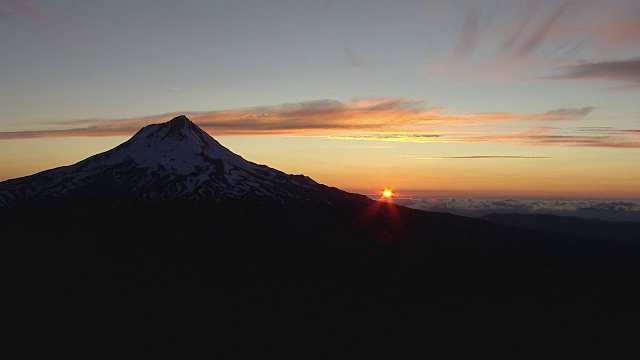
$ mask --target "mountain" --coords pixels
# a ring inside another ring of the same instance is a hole
[[[320,184],[303,175],[289,175],[266,166],[253,163],[228,150],[182,114],[163,124],[155,124],[144,127],[126,142],[110,150],[71,165],[45,171],[29,176],[0,183],[0,208],[67,203],[75,201],[102,201],[134,203],[163,203],[173,201],[189,201],[220,202],[252,199],[285,204],[308,202],[334,204],[348,202],[369,202],[365,196],[349,193]]]
[[[613,241],[620,241],[640,243],[640,222],[616,222],[597,219],[591,219],[576,217],[544,214],[495,213],[487,215],[481,217],[482,219],[501,224],[527,229],[556,233],[569,234],[586,238]]]
[[[220,145],[183,116],[165,123],[147,126],[122,145],[75,164],[0,183],[0,288],[3,292],[3,326],[11,331],[3,337],[3,354],[10,358],[31,358],[44,348],[48,355],[83,358],[121,358],[158,356],[176,358],[332,358],[467,358],[485,355],[491,358],[540,358],[553,354],[559,357],[635,358],[638,354],[640,244],[503,225],[486,220],[407,208],[388,201],[375,201],[244,160]]]

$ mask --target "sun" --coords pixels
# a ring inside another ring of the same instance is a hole
[[[382,193],[383,198],[389,199],[392,198],[393,194],[392,190],[388,188],[387,188],[383,190]]]

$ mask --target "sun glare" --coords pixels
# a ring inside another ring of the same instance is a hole
[[[387,199],[388,199],[392,198],[393,194],[392,190],[387,188],[382,191],[382,196]]]

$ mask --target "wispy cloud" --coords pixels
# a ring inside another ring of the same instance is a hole
[[[25,15],[31,20],[41,26],[48,29],[52,27],[52,23],[50,17],[38,8],[33,5],[30,0],[3,0],[3,2],[7,4],[17,12]]]
[[[437,134],[387,134],[383,133],[362,135],[350,135],[328,136],[335,139],[360,140],[368,140],[395,142],[431,143],[469,143],[473,144],[494,143],[515,144],[535,146],[591,147],[612,148],[640,148],[640,130],[605,128],[559,128],[544,126],[539,126],[521,131],[511,132],[498,129],[484,129],[480,132],[477,128],[475,132],[462,130],[458,131],[451,130]],[[444,158],[425,157],[424,160],[435,160]]]
[[[520,44],[517,44],[516,51],[516,56],[526,56],[539,47],[551,33],[554,29],[558,22],[569,6],[577,2],[572,0],[567,0],[558,5],[558,6],[549,16],[545,17],[541,23],[536,26],[530,33],[522,37],[524,38]],[[519,39],[513,39],[512,43],[517,43]],[[519,34],[524,34],[524,32],[520,30]]]
[[[640,57],[630,59],[614,61],[588,62],[562,67],[559,74],[547,77],[545,79],[588,79],[609,80],[630,83],[634,86],[640,86]]]
[[[347,103],[330,100],[323,100],[258,107],[205,112],[188,112],[184,114],[201,127],[215,136],[234,135],[280,135],[325,137],[337,139],[395,142],[439,142],[492,143],[505,142],[536,145],[550,145],[638,147],[640,132],[633,129],[591,128],[587,130],[579,128],[563,129],[540,125],[551,122],[578,121],[590,115],[595,107],[562,108],[536,113],[454,113],[427,106],[420,100],[401,98],[357,98]],[[10,132],[0,132],[0,139],[11,139],[53,137],[107,136],[130,136],[142,127],[151,124],[164,122],[181,113],[173,113],[146,117],[108,120],[90,119],[43,123],[42,129]],[[516,130],[501,125],[518,123]]]
[[[591,113],[595,108],[594,106],[585,106],[577,108],[563,108],[551,110],[544,113],[550,119],[569,119],[574,118],[579,119],[585,117]]]
[[[546,145],[580,147],[598,147],[621,148],[640,148],[640,140],[637,136],[633,138],[606,136],[589,137],[585,136],[550,135],[546,136],[539,136],[526,139],[523,143],[531,145]]]
[[[461,141],[476,143],[512,143],[528,145],[551,146],[590,147],[617,148],[640,148],[640,131],[636,130],[617,129],[609,128],[565,128],[543,127],[536,127],[524,132],[470,135]]]
[[[530,79],[563,63],[576,62],[580,59],[627,54],[630,47],[640,44],[640,23],[637,19],[640,14],[640,2],[633,0],[591,1],[569,0],[550,2],[535,0],[524,0],[499,3],[488,1],[480,5],[471,2],[455,9],[466,13],[465,21],[450,31],[460,30],[459,38],[453,44],[449,54],[439,63],[428,66],[430,76],[441,73],[472,74],[478,76],[502,76],[506,79]],[[562,69],[566,79],[615,77],[620,80],[625,77],[611,74],[613,70],[600,63],[589,63]],[[615,68],[623,64],[613,64]],[[452,26],[448,23],[440,26]]]
[[[571,28],[566,24],[581,11],[582,3],[575,0],[566,0],[548,5],[543,5],[539,0],[527,0],[523,2],[510,2],[506,7],[503,3],[500,7],[497,2],[487,3],[483,6],[471,2],[463,10],[467,11],[465,20],[460,29],[460,34],[451,51],[444,62],[434,67],[436,72],[448,72],[454,69],[460,71],[463,63],[481,52],[486,64],[480,67],[480,72],[486,72],[490,69],[504,71],[506,65],[511,66],[524,61],[528,57],[534,57],[538,60],[557,57],[560,53],[565,54],[566,52],[559,51],[558,47],[566,48],[573,47],[582,41],[582,36],[572,36],[560,35],[564,29]],[[562,46],[557,42],[562,38]],[[517,5],[524,5],[518,10]]]
[[[549,159],[552,157],[530,156],[503,155],[481,155],[459,156],[455,156],[433,157],[425,157],[418,155],[402,155],[401,157],[411,158],[417,160],[434,160],[467,159]]]
[[[495,9],[484,9],[476,5],[471,5],[466,17],[457,42],[449,58],[451,60],[461,61],[471,55],[476,48],[480,44],[482,39],[492,22]]]
[[[362,145],[358,146],[350,145],[351,146],[346,146],[346,148],[369,149],[389,149],[394,148],[394,146],[384,145]]]
[[[432,142],[443,136],[439,134],[414,134],[410,133],[400,134],[378,133],[374,133],[372,134],[334,135],[326,136],[330,138],[342,140],[359,140],[372,141],[395,142]]]

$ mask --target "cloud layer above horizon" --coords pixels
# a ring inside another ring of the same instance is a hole
[[[483,113],[457,113],[438,108],[425,106],[424,101],[402,98],[357,98],[348,103],[331,100],[323,100],[239,109],[184,113],[195,123],[214,136],[271,135],[306,136],[356,140],[428,143],[440,142],[475,143],[511,143],[531,145],[576,146],[636,148],[640,146],[640,129],[621,129],[610,127],[595,127],[566,126],[566,124],[576,124],[595,110],[594,106],[552,109],[541,113],[521,113],[505,112]],[[86,119],[42,124],[48,130],[31,130],[8,132],[0,132],[0,139],[13,139],[61,137],[130,136],[146,125],[165,122],[180,114],[176,113],[137,118],[106,120]]]

